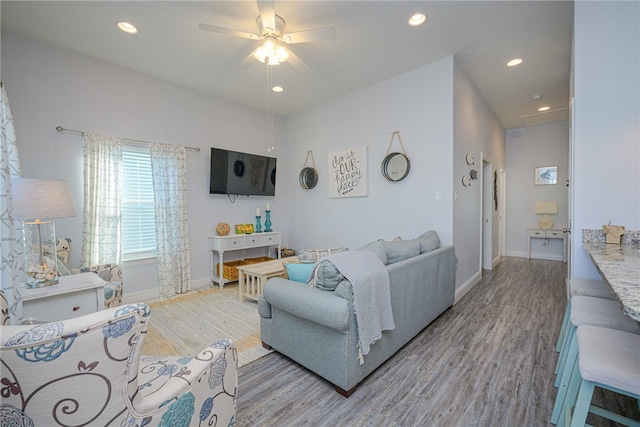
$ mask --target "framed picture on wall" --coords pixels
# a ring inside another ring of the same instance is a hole
[[[557,180],[558,166],[543,166],[534,168],[534,185],[553,185],[557,184]]]

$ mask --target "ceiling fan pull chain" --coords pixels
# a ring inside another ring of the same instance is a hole
[[[396,135],[399,142],[402,149],[402,153],[408,158],[408,156],[405,149],[401,139],[400,136],[399,131],[396,131],[392,132],[390,141],[386,154],[387,156],[390,152],[392,143],[393,143],[394,137]]]

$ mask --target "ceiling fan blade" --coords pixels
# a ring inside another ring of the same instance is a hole
[[[275,34],[276,32],[275,11],[274,0],[258,0],[257,2],[259,10],[263,28],[267,34]]]
[[[254,62],[258,62],[256,58],[255,59],[254,54],[258,48],[256,48],[240,62],[237,65],[238,69],[239,68],[245,69],[250,67]]]
[[[258,35],[244,32],[227,28],[215,26],[213,25],[202,23],[198,25],[201,30],[215,32],[249,39],[254,40],[260,40],[262,37]]]
[[[289,49],[287,49],[289,56],[287,60],[287,61],[292,67],[298,71],[305,72],[310,71],[311,67]]]
[[[336,31],[334,27],[326,27],[322,28],[308,30],[286,34],[280,37],[282,41],[289,44],[300,43],[323,41],[332,41],[336,39]]]

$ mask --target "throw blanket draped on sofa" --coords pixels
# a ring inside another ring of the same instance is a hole
[[[331,262],[336,268],[352,285],[354,311],[356,318],[358,334],[359,360],[360,365],[364,363],[364,355],[369,354],[370,346],[382,337],[382,330],[393,330],[395,326],[391,305],[389,274],[387,268],[376,255],[368,251],[348,251],[330,255],[323,259],[324,262]]]

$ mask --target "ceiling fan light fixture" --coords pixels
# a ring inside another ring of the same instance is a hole
[[[268,65],[279,65],[280,63],[277,57],[278,56],[273,55],[267,57],[267,61]]]
[[[264,51],[267,56],[271,56],[275,54],[276,50],[276,42],[274,37],[266,37],[263,46]]]
[[[286,62],[289,57],[289,53],[288,52],[285,48],[281,46],[277,46],[276,48],[275,55],[278,59],[279,63]]]

